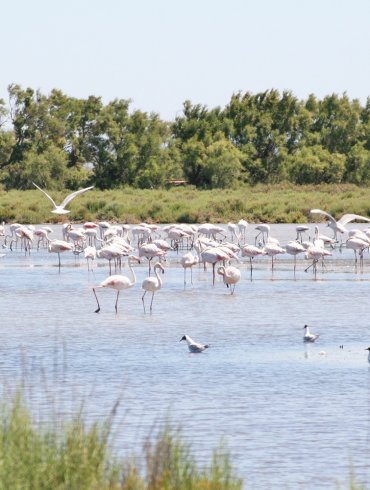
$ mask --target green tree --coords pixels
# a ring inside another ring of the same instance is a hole
[[[287,171],[290,181],[297,184],[341,183],[345,172],[345,165],[346,161],[345,156],[339,153],[331,153],[326,149],[320,146],[315,146],[311,147],[305,147],[287,158]]]
[[[335,94],[325,97],[322,101],[318,103],[318,108],[311,129],[312,133],[318,133],[319,137],[315,141],[316,143],[319,139],[321,145],[332,153],[341,153],[346,154],[361,136],[361,106],[357,99],[350,101],[346,93],[341,97]]]
[[[237,183],[241,181],[243,174],[242,158],[243,158],[241,151],[234,147],[231,142],[223,138],[213,143],[207,148],[202,168],[203,186],[211,188],[221,188],[234,187]]]
[[[50,189],[57,189],[64,188],[67,171],[67,157],[66,153],[58,148],[51,146],[41,154],[32,149],[26,153],[22,161],[12,165],[9,169],[8,175],[5,179],[6,187],[15,187],[19,189],[23,189],[32,188],[32,181],[36,182],[41,186]]]
[[[353,183],[359,185],[366,185],[370,183],[370,150],[366,149],[364,142],[359,142],[353,146],[348,153],[346,161],[345,181]]]

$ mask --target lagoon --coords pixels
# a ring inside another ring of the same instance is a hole
[[[166,264],[162,290],[156,293],[152,315],[143,313],[140,284],[148,274],[147,262],[135,267],[138,284],[120,294],[117,315],[114,310],[115,290],[98,290],[101,313],[95,315],[96,303],[91,288],[109,275],[108,263],[100,259],[90,272],[82,256],[63,254],[61,271],[57,266],[57,255],[33,248],[29,256],[19,249],[4,249],[5,256],[0,259],[1,336],[0,355],[0,380],[5,389],[25,380],[31,403],[41,419],[50,414],[69,415],[84,401],[88,418],[93,421],[105,418],[119,398],[120,402],[114,425],[114,446],[121,455],[140,454],[143,442],[153,428],[169,420],[180,427],[198,459],[206,464],[214,447],[223,439],[231,453],[237,473],[244,479],[246,489],[311,489],[345,488],[352,468],[359,482],[369,487],[370,399],[370,375],[366,349],[370,344],[369,312],[370,256],[366,253],[363,271],[354,268],[353,251],[344,249],[326,260],[326,270],[319,268],[317,276],[304,270],[310,263],[299,258],[294,276],[292,257],[285,255],[278,258],[272,273],[269,258],[256,259],[251,279],[248,259],[241,260],[242,277],[232,296],[219,277],[213,287],[211,271],[198,266],[193,269],[193,283],[184,287],[179,255],[172,251]],[[184,333],[212,346],[201,354],[189,354],[185,342],[179,342]],[[284,243],[295,237],[295,225],[271,225],[271,234]],[[305,323],[322,336],[316,343],[308,345],[302,342]],[[60,226],[54,225],[54,238],[61,238]],[[250,242],[255,234],[252,225],[246,232]]]

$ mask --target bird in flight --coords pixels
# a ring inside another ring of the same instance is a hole
[[[342,216],[338,221],[330,214],[320,209],[314,209],[310,210],[310,214],[319,214],[324,216],[329,221],[328,225],[334,232],[334,237],[337,241],[337,232],[343,233],[347,232],[345,225],[351,222],[356,220],[364,222],[369,222],[370,220],[369,218],[355,214],[346,214]]]
[[[38,186],[33,182],[32,182],[35,187],[45,194],[47,198],[52,202],[53,208],[52,213],[59,214],[66,214],[70,212],[70,211],[65,209],[65,208],[74,198],[83,193],[93,188],[94,186],[89,187],[82,189],[81,189],[70,194],[66,197],[60,205],[57,205],[50,195],[45,191]]]

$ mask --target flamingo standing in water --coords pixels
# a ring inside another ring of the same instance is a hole
[[[220,266],[217,270],[218,274],[223,276],[223,280],[227,287],[230,287],[230,291],[232,295],[233,294],[235,289],[236,283],[240,280],[241,276],[241,273],[239,269],[233,266],[229,266],[225,268],[224,266]]]
[[[265,255],[265,251],[262,249],[253,245],[245,245],[241,250],[242,257],[249,257],[250,261],[250,270],[252,275],[253,266],[252,265],[252,260],[257,256],[261,255]]]
[[[56,253],[58,254],[59,262],[58,266],[60,272],[61,262],[60,257],[60,253],[62,253],[66,251],[72,251],[74,247],[73,246],[72,244],[62,240],[54,240],[49,242],[48,251],[51,253]]]
[[[91,265],[92,264],[93,264],[93,262],[96,258],[97,254],[97,250],[96,249],[94,246],[87,246],[84,250],[84,255],[87,261],[88,270],[90,270],[90,266],[89,262],[91,261]],[[92,265],[91,266],[91,270],[92,269]]]
[[[150,312],[152,312],[152,308],[154,296],[155,292],[161,289],[162,285],[162,280],[158,273],[159,269],[163,275],[164,269],[162,265],[158,261],[154,266],[154,272],[156,277],[147,277],[142,283],[142,289],[144,289],[144,293],[142,297],[144,312],[146,312],[145,307],[145,296],[147,292],[151,292],[152,296],[150,306]]]
[[[280,247],[281,246],[273,242],[267,242],[263,249],[266,255],[270,256],[271,258],[271,268],[273,271],[274,267],[274,257],[279,254],[283,254],[286,252],[284,248]]]
[[[306,259],[311,259],[313,260],[312,264],[305,269],[306,273],[311,266],[316,277],[317,269],[317,262],[321,259],[323,260],[325,256],[330,256],[333,254],[321,246],[310,244],[306,250],[305,255]],[[323,265],[324,267],[324,263],[323,261]]]
[[[217,247],[211,247],[201,252],[201,258],[202,262],[206,263],[210,263],[212,264],[213,274],[213,286],[215,283],[215,266],[217,262],[223,261],[227,261],[231,258],[230,257],[229,253],[225,252],[221,248]]]
[[[248,222],[246,220],[242,219],[240,219],[238,223],[238,227],[239,229],[240,235],[244,242],[245,242],[246,238],[246,231],[248,226]]]
[[[358,252],[360,260],[360,265],[362,269],[363,263],[363,253],[365,249],[369,248],[369,242],[365,234],[365,239],[359,236],[353,235],[348,238],[346,242],[346,248],[352,249],[354,251],[355,259],[355,266],[357,263],[357,252]]]
[[[198,263],[198,257],[194,256],[191,252],[188,252],[181,257],[180,262],[181,264],[184,269],[184,288],[186,284],[186,270],[190,268],[191,278],[191,284],[193,283],[192,280],[192,267],[196,264]]]
[[[302,235],[309,230],[309,227],[305,225],[297,225],[296,228],[297,235],[296,237],[296,241],[299,241],[301,244],[303,240],[303,239]]]
[[[112,275],[107,278],[98,285],[97,288],[107,288],[116,289],[117,293],[115,305],[115,310],[117,314],[118,308],[118,300],[120,291],[126,289],[130,288],[135,285],[136,281],[136,276],[134,271],[132,267],[132,262],[136,262],[140,263],[140,259],[135,256],[130,256],[128,259],[128,263],[131,274],[131,281],[129,277],[121,275]],[[100,313],[100,305],[96,294],[95,287],[93,290],[97,303],[98,307],[95,313]]]
[[[268,242],[270,230],[270,226],[267,224],[261,224],[254,228],[259,231],[255,238],[255,244],[257,243],[257,239],[262,233],[262,243],[264,244]]]
[[[299,253],[302,253],[306,251],[306,248],[298,241],[291,241],[286,244],[285,249],[287,253],[294,256],[294,274],[296,270],[296,258]]]
[[[166,251],[161,248],[153,243],[143,243],[138,247],[139,253],[139,257],[145,257],[148,259],[149,265],[149,276],[151,273],[151,262],[154,257],[161,257],[165,255],[166,255]]]

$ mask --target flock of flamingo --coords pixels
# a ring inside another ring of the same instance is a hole
[[[212,281],[215,285],[216,272],[220,276],[232,295],[241,277],[241,271],[236,265],[249,258],[251,278],[253,269],[253,261],[258,257],[267,256],[271,258],[271,269],[275,268],[275,259],[278,255],[287,254],[293,257],[295,275],[297,256],[301,255],[310,261],[306,273],[311,267],[316,277],[318,261],[324,265],[325,256],[332,255],[335,249],[345,247],[354,251],[356,264],[358,260],[362,266],[364,251],[370,247],[370,229],[361,230],[357,228],[347,230],[346,225],[354,221],[370,222],[369,218],[354,214],[347,214],[337,220],[328,213],[319,209],[311,209],[311,215],[324,217],[333,233],[331,237],[320,233],[317,225],[313,239],[304,239],[310,228],[305,225],[296,225],[296,237],[283,246],[271,234],[269,224],[260,224],[254,227],[256,233],[252,244],[247,241],[247,230],[251,227],[246,220],[242,219],[237,223],[228,223],[226,227],[208,223],[200,225],[178,224],[163,226],[145,223],[137,225],[117,225],[104,221],[96,222],[87,222],[79,226],[68,223],[61,225],[62,239],[51,239],[53,229],[47,226],[37,227],[16,223],[0,225],[0,234],[3,238],[3,248],[12,251],[19,249],[29,255],[32,249],[47,248],[49,252],[58,254],[58,266],[60,272],[61,264],[61,254],[68,251],[76,255],[83,254],[87,261],[89,271],[97,260],[104,259],[109,263],[109,276],[93,289],[97,304],[96,314],[101,310],[97,290],[101,288],[110,288],[116,291],[115,311],[118,311],[119,292],[132,287],[136,284],[134,265],[140,263],[144,258],[148,261],[149,275],[141,284],[143,291],[142,300],[144,312],[146,312],[146,294],[151,292],[150,312],[152,312],[155,293],[161,289],[163,283],[161,275],[165,272],[166,256],[171,251],[178,254],[178,261],[184,270],[184,288],[187,283],[187,273],[189,269],[192,283],[192,268],[197,264],[204,267],[209,263],[212,268]],[[65,208],[75,197],[93,188],[89,187],[75,192],[65,198],[61,205],[57,205],[46,192],[34,184],[51,202],[53,206],[52,212],[58,214],[66,214],[70,211]],[[120,274],[123,257],[128,257],[127,262],[130,275]],[[338,235],[346,237],[340,240]],[[152,266],[153,258],[157,262]]]

